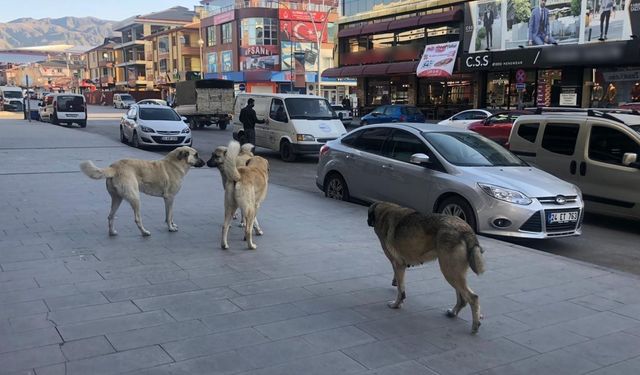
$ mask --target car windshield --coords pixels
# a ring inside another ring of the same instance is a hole
[[[630,128],[634,130],[636,132],[640,134],[640,124],[636,125],[631,125]]]
[[[181,119],[173,109],[167,108],[140,108],[140,116],[139,114],[140,119],[145,120],[173,121],[181,121]]]
[[[335,110],[344,110],[344,108],[342,106],[334,105],[331,107]]]
[[[423,137],[449,162],[455,165],[460,166],[526,166],[527,164],[509,151],[497,144],[481,136],[474,133],[458,132],[423,132]]]
[[[133,101],[134,100],[132,96],[130,95],[121,95],[121,100],[125,101],[125,100],[129,101]]]
[[[338,118],[326,99],[310,98],[287,98],[285,101],[287,109],[291,119],[329,119]]]
[[[84,102],[84,98],[80,96],[70,96],[72,95],[67,96],[61,95],[56,98],[57,102],[58,111],[63,112],[84,112],[85,110]]]
[[[22,98],[22,92],[20,91],[3,91],[3,94],[5,98]]]
[[[404,110],[405,114],[410,115],[417,115],[421,114],[421,112],[418,108],[414,107],[410,107],[406,106],[408,107],[404,107]]]

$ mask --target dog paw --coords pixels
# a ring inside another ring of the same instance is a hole
[[[392,286],[395,286],[393,287],[397,286],[397,281],[394,277],[392,281]]]
[[[259,235],[260,236],[264,234],[265,233],[261,230],[256,230],[256,235]]]
[[[453,318],[457,316],[453,310],[454,309],[448,309],[445,313],[446,316],[450,318]]]
[[[472,325],[472,329],[471,333],[473,334],[477,334],[481,324],[478,320],[478,322],[474,322]]]
[[[151,232],[150,232],[146,230],[144,231],[142,231],[142,235],[145,237],[151,236]]]
[[[176,232],[178,231],[178,227],[176,226],[171,226],[170,228],[169,226],[169,231],[172,232]]]
[[[222,243],[221,245],[221,249],[226,250],[229,248],[228,244]]]
[[[400,307],[401,303],[396,301],[391,301],[387,303],[388,308],[397,309]]]
[[[234,219],[232,220],[237,220],[238,218],[237,214],[234,214],[232,218]]]
[[[109,236],[117,236],[118,234],[119,233],[115,230],[109,232]]]
[[[249,244],[248,247],[248,249],[252,250],[256,250],[257,248],[258,247],[254,244]]]

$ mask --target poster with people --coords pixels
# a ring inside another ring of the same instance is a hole
[[[226,50],[228,51],[222,51],[221,54],[221,71],[224,72],[228,72],[233,71],[233,66],[232,57],[233,55],[231,50]]]
[[[522,48],[605,42],[609,41],[628,40],[635,34],[634,30],[640,31],[640,0],[479,0],[465,3],[465,40],[464,50],[470,53],[492,50],[505,50]]]
[[[316,43],[304,42],[281,41],[281,71],[288,71],[292,70],[292,65],[295,69],[295,53],[304,53],[304,67],[306,71],[318,71],[317,61],[319,54]]]

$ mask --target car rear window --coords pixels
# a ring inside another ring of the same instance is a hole
[[[417,115],[421,114],[421,112],[418,108],[412,107],[404,107],[404,113],[408,115]]]
[[[363,151],[379,154],[385,141],[388,137],[392,129],[386,128],[374,128],[365,130],[364,130],[363,134],[358,138],[352,146]]]
[[[574,155],[575,147],[579,131],[579,124],[552,123],[548,123],[545,128],[541,146],[545,149],[556,154],[567,155]]]
[[[84,98],[79,96],[65,96],[63,95],[56,98],[57,102],[58,112],[84,112],[85,110],[84,102]]]

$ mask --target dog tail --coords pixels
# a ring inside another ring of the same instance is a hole
[[[465,237],[465,241],[467,245],[467,256],[469,265],[473,272],[480,276],[484,271],[484,260],[482,254],[484,251],[479,244],[476,235],[473,233],[468,233]]]
[[[115,176],[115,171],[113,168],[109,167],[103,169],[99,168],[91,161],[85,161],[80,164],[80,168],[84,174],[93,179],[111,178]]]
[[[238,157],[240,150],[240,144],[236,141],[231,140],[229,144],[225,156],[225,160],[223,165],[224,169],[224,172],[229,179],[233,181],[240,181],[240,175],[236,165],[236,160]]]
[[[241,146],[241,152],[248,153],[252,152],[254,145],[250,143],[246,143]]]

